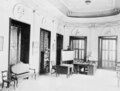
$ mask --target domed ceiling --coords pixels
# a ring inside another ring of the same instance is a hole
[[[90,18],[110,16],[116,15],[120,13],[120,0],[47,0],[51,3],[64,14],[69,17],[78,18]]]

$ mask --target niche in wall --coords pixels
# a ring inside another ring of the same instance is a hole
[[[25,23],[21,22],[11,19],[10,20],[10,24],[9,39],[9,65],[17,64],[17,63],[21,61],[21,62],[25,63],[29,63],[29,48],[30,44],[29,46],[30,42],[30,25]]]
[[[38,73],[43,74],[48,73],[50,70],[50,44],[51,40],[50,42],[51,38],[51,32],[45,29],[42,29],[41,27],[40,32],[40,71],[39,69],[40,72]]]

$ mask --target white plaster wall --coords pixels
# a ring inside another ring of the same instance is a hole
[[[4,12],[1,13],[0,11],[0,37],[3,37],[3,41],[4,42],[0,43],[1,46],[3,46],[3,48],[0,52],[0,74],[1,72],[1,70],[6,70],[8,66],[8,39],[9,41],[8,37],[5,37],[9,35],[9,22],[8,21],[9,19],[6,13]],[[0,77],[1,77],[1,73],[0,75]],[[0,78],[0,83],[1,81],[1,80]],[[0,10],[1,10],[1,9],[0,8]]]
[[[115,0],[115,2],[116,8],[120,8],[120,0]]]
[[[20,1],[22,0],[4,0],[0,1],[0,36],[4,36],[3,51],[0,51],[0,71],[3,70],[7,70],[8,68],[8,56],[9,40],[9,19],[11,18],[15,20],[29,24],[30,24],[30,50],[29,63],[31,67],[35,68],[38,73],[39,69],[39,65],[40,61],[39,55],[40,41],[40,28],[42,28],[46,29],[51,32],[51,48],[50,53],[51,51],[50,61],[55,61],[56,59],[56,32],[58,25],[58,21],[50,16],[46,16],[45,13],[46,12],[41,10],[42,13],[37,12],[33,12],[33,10],[29,7],[25,5],[25,4]],[[23,15],[20,17],[18,17],[20,16],[15,14],[14,9],[17,6],[19,6],[25,10]],[[0,81],[1,83],[1,78]]]
[[[82,25],[78,26],[77,24],[71,25],[69,27],[69,23],[66,27],[65,30],[64,38],[65,36],[64,43],[64,49],[66,49],[69,44],[69,36],[87,36],[87,52],[91,52],[92,54],[91,58],[89,59],[93,60],[98,61],[98,37],[101,36],[118,36],[118,43],[117,47],[118,45],[117,56],[117,61],[120,61],[120,37],[119,39],[120,35],[120,29],[119,25],[120,27],[119,22],[117,25],[117,22],[114,26],[114,24],[103,25],[105,24],[98,26],[91,26],[85,25],[87,26],[80,26]]]
[[[107,27],[102,26],[98,27],[84,27],[78,26],[76,28],[76,24],[68,26],[67,26],[65,22],[62,22],[57,20],[51,16],[50,16],[43,11],[43,9],[39,9],[39,12],[35,11],[37,12],[33,13],[33,9],[32,9],[20,1],[22,0],[0,0],[0,36],[4,36],[3,51],[0,51],[0,71],[8,68],[8,60],[9,34],[9,18],[10,18],[23,22],[27,23],[31,25],[31,27],[30,32],[31,30],[30,39],[30,59],[29,57],[30,62],[30,66],[34,68],[38,71],[39,71],[39,65],[40,61],[39,54],[39,49],[40,43],[39,45],[40,39],[40,28],[42,28],[46,29],[51,32],[51,48],[50,53],[51,51],[50,60],[51,61],[56,61],[56,33],[62,34],[64,36],[64,40],[63,44],[64,44],[63,48],[66,49],[69,44],[69,36],[87,36],[87,40],[88,44],[87,49],[88,53],[90,50],[92,53],[92,59],[94,60],[98,60],[98,36],[107,35],[118,35],[118,60],[120,60],[120,47],[119,49],[120,43],[120,38],[119,40],[120,34],[120,25],[115,26],[111,26],[111,25]],[[24,15],[20,17],[15,15],[14,9],[16,5],[20,5],[25,10]],[[79,19],[79,21],[81,20],[83,19]]]
[[[15,1],[17,0],[10,0],[12,1],[6,0],[1,0],[0,3],[0,36],[4,38],[3,45],[3,49],[4,50],[0,51],[0,71],[5,70],[9,69],[8,68],[8,60],[9,46],[9,22],[10,18],[21,21],[27,23],[31,25],[32,19],[31,21],[32,17],[31,19],[32,15],[31,13],[28,8],[28,11],[26,6],[25,8],[24,6],[23,6],[27,11],[28,12],[24,14],[26,15],[22,15],[24,16],[20,18],[15,17],[13,13],[13,8],[15,4],[16,6],[16,3],[19,3]],[[1,71],[0,74],[1,76]],[[1,78],[0,81],[1,83]],[[29,15],[29,19],[28,17]],[[0,44],[2,44],[1,42]]]
[[[51,32],[51,38],[50,42],[51,40],[50,49],[50,61],[56,61],[56,36],[57,24],[58,26],[57,20],[56,20],[53,18],[44,16],[39,13],[40,12],[35,12],[34,15],[34,21],[33,26],[34,24],[33,34],[33,38],[32,42],[38,43],[36,44],[38,45],[37,48],[34,48],[33,46],[32,50],[33,48],[32,52],[31,56],[33,56],[31,58],[32,62],[32,66],[34,64],[35,67],[37,67],[37,71],[39,71],[40,57],[39,51],[41,50],[39,50],[40,44],[40,28],[42,28],[47,30]],[[36,62],[34,61],[37,60]]]

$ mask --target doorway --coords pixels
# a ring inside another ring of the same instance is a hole
[[[22,22],[11,19],[10,19],[9,34],[9,54],[8,61],[9,59],[8,64],[8,69],[10,72],[10,68],[13,64],[14,65],[18,63],[21,62],[29,64],[29,54],[30,38],[30,25]]]
[[[56,45],[57,43],[56,48],[56,65],[60,65],[61,61],[61,51],[63,48],[63,35],[59,34],[56,34],[56,39],[57,39],[56,43],[57,41]]]
[[[115,64],[117,61],[117,36],[112,36],[104,37],[106,36],[102,36],[100,37],[99,38],[99,48],[98,59],[99,57],[98,66],[99,68],[108,69],[115,69]]]
[[[42,74],[49,73],[50,69],[50,42],[51,36],[51,32],[50,32],[47,30],[41,28],[40,31],[40,71],[39,69],[40,72],[38,73]]]

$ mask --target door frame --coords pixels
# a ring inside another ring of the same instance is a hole
[[[51,31],[48,30],[43,28],[40,28],[40,33],[39,31],[40,35],[39,33],[40,37],[39,35],[39,74],[41,74],[41,31],[45,31],[49,33],[49,38],[50,36],[48,43],[49,41],[48,46],[49,50],[50,48],[50,52],[49,57],[51,54]],[[50,67],[51,63],[49,62],[49,73],[50,71]],[[50,57],[49,60],[50,61]]]
[[[57,46],[58,40],[57,36],[58,38],[58,36],[62,37],[62,50],[63,48],[63,40],[64,36],[61,34],[56,33],[56,66],[57,64],[57,53],[58,55],[57,51],[58,45]],[[61,59],[60,62],[61,64]]]
[[[10,48],[11,34],[11,27],[12,25],[21,26],[21,24],[24,24],[29,26],[29,33],[30,31],[31,25],[28,23],[23,22],[10,18],[9,19],[9,32],[8,39],[9,37],[8,42],[8,79],[11,79],[11,70],[10,57]],[[28,53],[29,57],[28,60],[30,60],[30,33],[29,36],[29,55]],[[12,24],[12,21],[17,22],[17,24]],[[22,31],[21,29],[20,31]],[[18,48],[17,50],[19,50]],[[18,35],[17,36],[18,38]]]

